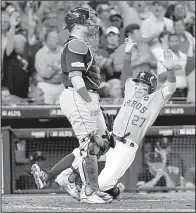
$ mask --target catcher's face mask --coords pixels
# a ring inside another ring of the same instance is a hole
[[[100,24],[100,21],[98,13],[96,11],[89,9],[89,18],[86,20],[85,25],[86,26],[88,30],[87,34],[90,36],[96,36],[96,35],[98,32],[100,26],[99,22]]]
[[[136,82],[135,85],[135,95],[137,98],[144,97],[142,96],[148,95],[149,86],[148,85],[141,82]]]

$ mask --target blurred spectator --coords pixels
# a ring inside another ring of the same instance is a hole
[[[42,23],[42,25],[44,25],[48,31],[57,30],[58,30],[58,23],[57,14],[55,13],[48,13],[45,17]]]
[[[47,104],[58,104],[59,102],[59,97],[64,88],[64,87],[62,83],[61,62],[61,54],[62,48],[59,44],[59,40],[58,33],[55,31],[48,31],[45,37],[45,45],[36,53],[35,60],[35,66],[37,74],[37,77],[38,87],[41,88],[44,93],[44,102]]]
[[[8,89],[8,88],[2,86],[1,89],[1,101],[3,102],[1,102],[3,106],[12,106],[21,105],[25,106],[23,105],[27,105],[29,104],[28,100],[21,98],[15,95],[10,94],[9,90]]]
[[[108,28],[107,27],[106,34],[107,46],[106,48],[107,52],[111,55],[119,46],[119,41],[120,33],[117,27],[112,26]]]
[[[194,189],[195,187],[195,166],[191,166],[193,167],[190,167],[185,175],[184,182],[185,187],[189,187]]]
[[[17,22],[16,25],[14,21],[13,26],[10,27],[10,24],[9,17],[8,13],[4,10],[3,12],[2,10],[1,17],[2,17],[1,22],[1,29],[2,35],[1,40],[2,38],[1,43],[2,44],[1,51],[2,56],[1,58],[1,62],[3,62],[3,59],[5,51],[7,51],[7,46],[8,42],[7,44],[8,38],[8,32],[10,28],[10,31],[15,31],[15,24],[16,26]],[[8,51],[9,53],[9,50]]]
[[[148,167],[139,173],[138,178],[137,187],[141,189],[148,188],[152,188],[152,192],[153,191],[153,187],[174,187],[175,185],[175,184],[170,177],[165,167],[165,163],[160,154],[155,152],[151,152],[147,154],[146,158]],[[166,190],[162,190],[165,191],[166,193]]]
[[[108,98],[109,96],[109,86],[107,82],[101,82],[99,91],[99,95],[101,99],[100,101],[102,101],[102,98]]]
[[[187,1],[181,2],[177,1],[171,1],[167,9],[166,17],[171,19],[175,21],[183,20],[185,24],[186,30],[192,34],[194,36],[193,29],[195,25],[195,1]]]
[[[118,79],[114,79],[116,78],[109,80],[108,82],[101,85],[101,89],[102,91],[100,92],[104,93],[105,91],[105,94],[100,94],[102,95],[102,97],[105,95],[106,98],[100,100],[100,103],[104,105],[105,104],[109,105],[110,104],[118,105],[123,103],[122,93],[121,86],[121,81]]]
[[[187,78],[188,82],[188,91],[187,98],[187,102],[195,103],[195,69],[187,76],[188,80]]]
[[[53,12],[56,12],[56,7],[57,3],[53,1],[41,1],[40,7],[39,8],[37,12],[36,10],[36,15],[39,19],[39,23],[40,23],[45,19],[47,15]]]
[[[176,3],[176,1],[169,1],[168,4],[165,15],[165,17],[173,20],[174,6]]]
[[[120,14],[116,13],[117,14],[112,14],[109,19],[111,24],[111,26],[117,27],[118,29],[120,34],[119,43],[122,44],[124,43],[124,38],[125,40],[124,35],[124,26],[122,16]]]
[[[165,69],[159,61],[162,60],[163,56],[163,52],[169,48],[168,43],[168,37],[169,33],[168,31],[164,31],[162,32],[161,32],[158,39],[159,39],[159,44],[161,45],[154,46],[152,49],[152,51],[157,61],[157,74],[158,76],[162,74],[162,73],[166,71]],[[158,88],[161,88],[159,87],[163,86],[164,82],[160,82],[159,80],[158,84]]]
[[[29,91],[28,96],[31,101],[32,101],[31,104],[44,104],[44,94],[41,88],[40,89],[37,85],[36,73],[34,73],[31,77],[29,83]]]
[[[185,6],[183,3],[179,2],[174,5],[173,18],[174,21],[180,20],[182,19],[183,21],[186,17],[186,13]]]
[[[149,5],[151,7],[149,4],[149,2],[145,1],[133,1],[133,6],[139,14],[139,16],[142,21],[150,17],[152,14],[150,11]]]
[[[37,189],[37,187],[34,180],[33,176],[30,171],[31,166],[34,164],[38,164],[39,166],[43,166],[44,162],[45,162],[46,158],[41,151],[37,151],[33,153],[29,156],[29,163],[28,167],[24,169],[21,175],[20,175],[18,180],[16,180],[16,189],[24,190],[27,189]]]
[[[105,5],[109,5],[108,1],[103,1],[105,0],[101,1],[84,1],[85,3],[89,5],[92,9],[96,10],[97,6],[102,4]]]
[[[190,46],[191,44],[193,51],[195,51],[195,38],[190,34],[192,33],[187,32],[186,29],[185,24],[183,19],[179,19],[181,20],[174,21],[174,28],[175,32],[178,36],[180,40],[179,49],[182,52],[186,54],[187,54]]]
[[[171,49],[174,55],[174,59],[176,66],[174,67],[176,75],[176,90],[174,94],[173,93],[173,97],[187,97],[187,93],[188,89],[186,73],[187,59],[187,55],[183,53],[179,50],[179,46],[180,42],[178,35],[174,33],[172,33],[168,35],[168,39],[169,49]],[[160,82],[164,83],[165,82],[167,78],[166,69],[162,69],[163,73],[159,74],[159,78]],[[160,59],[161,60],[164,58]]]
[[[144,70],[147,71],[152,71],[156,72],[156,68],[157,62],[155,57],[149,47],[147,43],[142,39],[141,35],[140,26],[136,24],[132,24],[128,26],[127,26],[125,30],[125,37],[131,36],[133,42],[137,43],[137,48],[133,48],[131,60],[132,60],[131,65],[133,72],[134,77],[136,77],[139,72]],[[119,46],[119,48],[115,51],[114,56],[114,72],[117,72],[121,74],[124,60],[125,53],[124,48],[125,50],[125,44]],[[122,87],[124,87],[125,82],[128,77],[129,77],[129,73],[125,73],[123,72],[121,76]]]
[[[110,25],[109,19],[110,15],[110,6],[107,4],[99,4],[98,6],[97,4],[96,10],[100,17],[100,25],[103,32],[105,35],[106,30]]]
[[[144,20],[141,26],[141,30],[142,36],[147,42],[150,46],[153,46],[158,44],[158,37],[160,33],[164,31],[168,31],[173,32],[173,22],[172,20],[165,17],[164,17],[166,12],[167,4],[167,2],[161,1],[154,1],[152,4],[152,12],[153,14],[148,19]]]
[[[188,89],[187,102],[190,102],[194,103],[195,101],[195,53],[193,53],[193,51],[191,47],[190,45],[190,47],[187,55],[188,57],[187,59],[186,70],[188,85]]]
[[[183,183],[183,178],[185,173],[185,169],[184,162],[180,155],[172,150],[171,143],[170,139],[167,137],[163,137],[158,141],[156,143],[155,152],[159,153],[164,161],[165,161],[165,168],[169,176],[175,185],[176,186],[181,186]]]
[[[7,13],[8,12],[10,19],[12,19],[16,20],[17,24],[15,27],[15,34],[21,34],[27,37],[27,29],[24,28],[22,24],[22,19],[20,11],[16,9],[13,5],[9,5],[6,9]]]
[[[133,6],[129,5],[130,4],[126,1],[115,1],[114,4],[117,4],[119,8],[120,14],[122,15],[124,22],[124,26],[126,27],[131,24],[136,24],[141,25],[141,24],[143,20],[140,16],[140,8],[138,3],[136,3],[135,4],[136,7],[136,4],[138,4],[138,7],[134,8]],[[146,4],[143,1],[139,4],[141,5]],[[138,12],[137,10],[138,8]]]
[[[112,79],[107,82],[109,87],[109,97],[116,99],[122,98],[121,85],[121,81],[118,79]]]
[[[113,75],[113,71],[112,60],[109,56],[109,53],[104,49],[99,47],[100,43],[100,38],[99,34],[96,34],[96,36],[94,38],[92,37],[89,38],[89,42],[90,42],[93,53],[95,53],[96,61],[97,59],[98,66],[100,70],[101,78],[101,82],[104,82],[111,78]]]
[[[185,2],[187,3],[187,12],[186,17],[184,21],[186,26],[186,30],[189,32],[195,37],[195,1],[189,1]]]
[[[29,85],[29,78],[31,74],[31,70],[32,70],[29,58],[25,51],[26,43],[27,45],[27,40],[23,35],[19,34],[13,37],[10,41],[11,37],[8,38],[8,43],[11,44],[13,41],[13,50],[6,54],[5,53],[3,66],[4,74],[2,85],[8,88],[8,89],[12,95],[14,95],[18,96],[22,98],[27,98],[28,91]]]

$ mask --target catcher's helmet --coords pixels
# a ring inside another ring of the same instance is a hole
[[[70,30],[72,26],[76,25],[75,24],[91,26],[94,26],[98,28],[97,30],[99,29],[99,25],[97,25],[97,20],[99,17],[98,13],[92,9],[79,7],[76,7],[68,12],[65,16],[65,20],[66,26],[63,28]]]
[[[148,93],[150,94],[154,92],[157,86],[157,78],[153,73],[145,71],[143,71],[139,73],[136,78],[133,79],[134,82],[141,82],[147,84],[149,87]]]

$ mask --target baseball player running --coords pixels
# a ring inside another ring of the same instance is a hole
[[[144,71],[140,72],[136,78],[128,78],[125,84],[125,95],[123,103],[118,114],[115,119],[113,129],[113,135],[116,139],[116,145],[114,149],[110,149],[106,154],[106,163],[104,168],[98,178],[99,188],[104,191],[110,194],[113,198],[117,198],[122,190],[122,189],[117,182],[131,165],[135,157],[139,144],[152,124],[153,124],[161,110],[165,105],[176,89],[176,79],[174,69],[174,63],[172,51],[168,50],[163,53],[164,61],[160,61],[164,67],[166,67],[168,72],[167,81],[164,87],[163,87],[156,91],[157,81],[156,76],[152,73]],[[73,181],[74,174],[77,168],[77,157],[78,151],[74,150],[75,160],[72,165],[72,167],[64,171],[59,175],[55,181],[62,187],[66,189],[66,185]],[[123,66],[123,70],[129,70],[132,77],[132,74],[130,69],[131,61],[131,51],[136,44],[132,43],[132,39],[129,37],[126,41],[127,44],[125,50],[126,54]]]
[[[77,158],[77,162],[80,176],[83,183],[83,188],[84,192],[82,198],[80,195],[82,202],[95,203],[106,203],[111,202],[112,198],[109,194],[102,192],[98,187],[98,170],[97,157],[100,153],[100,150],[108,151],[109,147],[107,129],[103,115],[100,109],[98,90],[100,83],[100,73],[99,69],[96,65],[95,57],[88,42],[88,38],[96,35],[99,29],[98,20],[98,15],[94,10],[77,7],[68,12],[65,17],[66,27],[70,32],[70,37],[64,45],[61,59],[61,63],[63,75],[63,80],[65,88],[60,98],[60,108],[71,124],[77,138],[78,138],[80,146],[79,148],[80,152]],[[45,184],[47,176],[47,173],[42,171],[37,164],[34,164],[31,169],[33,175],[38,188],[43,188]]]

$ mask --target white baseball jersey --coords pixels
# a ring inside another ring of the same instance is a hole
[[[126,81],[125,88],[125,96],[123,104],[114,122],[113,130],[114,134],[122,137],[126,134],[130,132],[130,134],[127,138],[131,139],[133,141],[138,144],[142,139],[146,133],[148,129],[153,123],[157,117],[160,111],[166,103],[173,93],[169,92],[168,93],[168,89],[167,85],[159,90],[149,95],[147,95],[141,98],[135,98],[135,82],[130,78]]]
[[[110,148],[106,155],[106,163],[104,168],[101,172],[98,179],[99,188],[104,191],[111,189],[124,174],[131,165],[135,158],[139,143],[142,139],[146,133],[149,128],[153,123],[157,117],[160,111],[166,103],[173,93],[172,89],[169,90],[168,85],[172,83],[168,83],[163,88],[149,95],[147,95],[141,98],[135,98],[135,81],[134,83],[130,77],[125,84],[125,95],[124,102],[118,114],[115,119],[113,129],[113,133],[121,137],[130,132],[130,134],[127,138],[136,143],[134,146],[130,146],[121,142],[116,139],[116,145],[114,149]],[[59,180],[64,179],[63,173],[59,178]],[[57,181],[60,185],[61,181]]]

